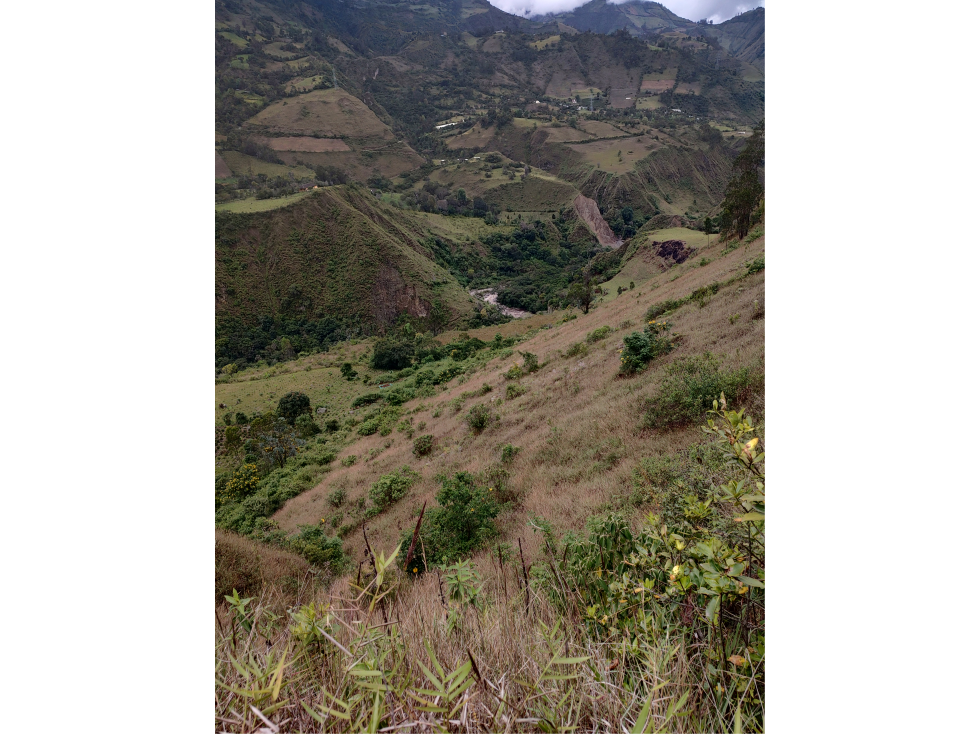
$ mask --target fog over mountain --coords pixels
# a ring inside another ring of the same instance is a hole
[[[662,4],[677,15],[690,20],[708,19],[716,23],[720,23],[742,12],[765,6],[764,0],[691,0],[666,0]],[[488,0],[495,6],[507,12],[527,17],[531,17],[550,13],[570,11],[584,4],[589,0]],[[608,1],[617,4],[614,0]]]

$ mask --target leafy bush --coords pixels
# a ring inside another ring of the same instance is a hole
[[[664,314],[675,310],[686,303],[686,299],[679,300],[669,299],[653,305],[647,310],[645,317],[647,321],[653,320]]]
[[[225,452],[232,453],[242,446],[241,430],[239,426],[229,425],[225,428],[224,436],[225,434],[224,446]]]
[[[589,333],[586,338],[588,344],[594,343],[606,338],[612,333],[612,327],[605,325]]]
[[[397,406],[402,404],[415,397],[415,391],[409,387],[398,387],[389,391],[386,397],[388,403]]]
[[[312,564],[329,568],[335,573],[341,572],[346,565],[346,558],[343,552],[342,541],[337,537],[328,537],[318,525],[301,525],[298,534],[289,538],[287,547],[293,552],[300,555]]]
[[[420,531],[428,557],[432,563],[450,563],[477,550],[496,532],[493,520],[500,512],[500,505],[486,486],[480,485],[475,477],[467,472],[460,472],[449,478],[444,478],[436,498],[439,506],[426,512]],[[407,556],[413,531],[407,530],[402,533],[400,555],[402,568],[408,560],[423,573],[425,567],[420,543],[416,545],[411,560]]]
[[[730,399],[744,401],[754,389],[760,386],[761,376],[753,373],[747,368],[731,369],[722,369],[717,358],[709,352],[701,355],[679,360],[668,366],[658,394],[643,404],[643,423],[645,427],[665,429],[686,425],[700,420],[722,393]]]
[[[535,354],[528,352],[519,352],[524,359],[523,370],[528,374],[536,372],[539,368],[538,358]]]
[[[247,463],[237,469],[226,482],[223,488],[223,495],[220,499],[224,501],[239,501],[251,495],[258,489],[260,478],[257,464]]]
[[[295,424],[298,434],[303,438],[309,438],[322,432],[311,414],[303,414],[296,419]]]
[[[421,457],[430,454],[434,446],[434,436],[431,434],[427,434],[415,439],[413,446],[413,452],[416,457]]]
[[[748,274],[752,274],[759,271],[764,270],[765,266],[765,259],[763,254],[757,258],[746,266]]]
[[[376,342],[370,358],[370,366],[375,369],[399,370],[410,366],[415,355],[415,346],[413,341],[390,338],[383,338]]]
[[[436,377],[433,384],[440,385],[448,382],[455,377],[463,373],[464,369],[458,365],[450,365],[439,372]]]
[[[341,376],[345,379],[349,381],[353,380],[357,377],[358,373],[353,367],[351,363],[347,362],[341,365]]]
[[[587,354],[588,349],[584,342],[575,342],[569,346],[562,356],[565,358],[569,358],[577,356],[582,356]]]
[[[430,369],[421,369],[414,375],[414,383],[416,387],[420,387],[435,384],[436,376],[434,371]]]
[[[501,459],[504,464],[508,464],[512,462],[521,449],[510,444],[505,444],[501,450]]]
[[[382,510],[403,497],[420,476],[418,472],[413,471],[407,466],[403,466],[396,472],[382,476],[371,485],[368,494],[375,507]]]
[[[338,419],[332,418],[334,419],[329,419],[325,422],[324,429],[329,433],[333,433],[339,430],[340,426]]]
[[[349,467],[356,463],[357,459],[357,455],[352,454],[345,457],[340,461],[341,465],[345,467]]]
[[[346,499],[347,494],[345,489],[341,487],[330,493],[329,497],[329,501],[332,506],[336,508],[340,507]]]
[[[294,425],[299,416],[305,414],[311,414],[312,410],[309,397],[305,393],[293,391],[287,394],[280,399],[278,404],[277,415],[285,419],[290,425]]]
[[[692,292],[690,298],[692,301],[697,302],[700,308],[704,308],[711,299],[720,289],[720,284],[715,282],[703,287],[697,289]]]
[[[523,376],[523,371],[519,365],[515,364],[504,373],[504,379],[511,380],[518,379]]]
[[[655,358],[672,350],[673,346],[672,340],[666,335],[673,326],[666,322],[658,322],[652,319],[647,325],[643,332],[634,332],[623,339],[624,347],[620,362],[619,375],[631,375],[644,370],[649,362]]]
[[[508,400],[514,399],[526,393],[528,389],[516,383],[511,383],[506,386],[505,399]]]
[[[247,425],[249,422],[247,417],[244,413],[240,412],[235,412],[235,425]]]
[[[491,412],[488,406],[482,404],[471,407],[466,417],[466,422],[472,430],[474,434],[478,435],[487,427],[491,420],[492,416]]]
[[[357,430],[358,435],[364,436],[368,436],[378,432],[381,421],[379,417],[376,417],[367,419],[361,423]]]
[[[380,401],[384,396],[379,392],[373,392],[364,394],[355,398],[351,405],[355,409],[365,405],[369,405]]]

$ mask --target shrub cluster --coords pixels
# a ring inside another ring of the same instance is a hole
[[[673,347],[673,341],[668,335],[672,325],[666,322],[650,320],[643,332],[634,332],[623,338],[624,346],[620,360],[619,375],[631,375],[644,370],[650,361],[661,355],[668,353]]]
[[[416,457],[421,457],[430,454],[434,446],[434,436],[431,434],[427,434],[415,439],[413,446],[413,452]]]
[[[395,502],[402,498],[420,477],[419,473],[412,470],[407,466],[402,466],[399,470],[390,474],[383,475],[371,485],[368,494],[374,506],[378,511],[382,511]]]
[[[722,393],[730,399],[742,402],[748,398],[752,391],[760,387],[763,379],[760,373],[754,373],[746,367],[723,369],[715,356],[708,352],[702,355],[681,359],[668,366],[658,393],[652,398],[645,401],[643,407],[643,426],[651,428],[666,429],[686,425],[700,420]]]

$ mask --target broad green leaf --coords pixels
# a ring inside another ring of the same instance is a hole
[[[714,622],[719,604],[720,598],[719,596],[714,596],[707,605],[705,615],[709,621]]]
[[[765,584],[760,580],[745,576],[739,576],[739,580],[746,585],[758,588],[765,589]]]
[[[650,694],[638,715],[635,724],[631,730],[631,734],[645,734],[649,722],[650,724],[650,712],[654,697]]]

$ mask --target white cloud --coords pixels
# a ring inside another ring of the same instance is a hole
[[[681,17],[694,21],[706,18],[718,23],[728,19],[738,14],[759,6],[764,7],[765,0],[746,1],[742,0],[666,0],[662,4]],[[488,0],[495,6],[509,13],[529,17],[545,14],[569,11],[584,4],[588,0]],[[614,4],[617,0],[608,0]],[[628,0],[619,0],[619,4]]]

